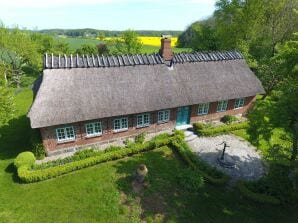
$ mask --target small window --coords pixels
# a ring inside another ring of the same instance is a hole
[[[159,111],[158,114],[158,123],[168,122],[170,119],[170,110],[162,110],[164,111]]]
[[[114,130],[115,132],[128,130],[128,119],[126,118],[117,118],[119,119],[114,119]]]
[[[239,99],[235,99],[234,109],[240,108],[244,106],[244,98],[237,98]]]
[[[68,126],[70,127],[58,128],[56,129],[56,133],[57,141],[60,142],[72,141],[75,140],[75,135],[73,126]]]
[[[224,100],[226,101],[219,101],[217,105],[217,112],[222,112],[227,110],[227,107],[228,101]]]
[[[88,123],[85,125],[86,131],[86,133],[87,137],[98,136],[102,134],[102,129],[101,122],[96,122],[92,123]]]
[[[137,115],[137,128],[144,127],[146,127],[150,125],[150,114],[148,113],[143,114]]]
[[[199,104],[198,107],[198,115],[204,115],[208,114],[209,110],[209,103],[201,103],[203,104]]]

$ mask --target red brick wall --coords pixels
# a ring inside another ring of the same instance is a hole
[[[209,105],[209,113],[206,115],[199,115],[197,114],[198,110],[198,105],[192,105],[191,110],[191,117],[190,122],[192,123],[204,120],[214,120],[219,119],[225,115],[229,115],[246,114],[246,113],[252,105],[253,101],[255,100],[255,96],[253,96],[245,98],[244,106],[243,107],[238,109],[234,109],[234,107],[235,99],[229,100],[228,103],[227,110],[223,112],[216,112],[217,104],[217,102],[211,102]]]
[[[129,127],[127,131],[119,132],[113,132],[113,119],[117,117],[98,119],[100,120],[92,120],[85,122],[81,122],[69,124],[65,125],[66,126],[73,126],[75,131],[76,138],[75,141],[62,143],[57,142],[55,129],[61,127],[65,126],[64,125],[47,127],[40,129],[44,146],[45,146],[46,150],[50,152],[64,148],[73,147],[102,142],[114,141],[118,138],[124,138],[129,136],[136,135],[142,132],[157,132],[168,129],[174,128],[176,124],[176,118],[177,108],[173,108],[175,109],[170,109],[170,121],[166,123],[161,124],[157,124],[157,111],[150,112],[150,126],[142,128],[136,128],[136,115],[128,115],[122,117],[128,117],[128,125]],[[223,116],[227,114],[232,115],[241,114],[245,114],[247,110],[251,107],[253,100],[254,102],[255,97],[249,97],[245,99],[245,104],[243,108],[238,109],[234,109],[234,100],[229,100],[228,105],[228,111],[216,113],[217,102],[210,103],[209,110],[209,114],[200,116],[197,115],[198,105],[191,105],[191,113],[190,122],[192,123],[203,120],[213,120],[218,119]],[[85,130],[85,123],[93,122],[96,121],[101,121],[102,125],[102,135],[100,136],[87,138]]]

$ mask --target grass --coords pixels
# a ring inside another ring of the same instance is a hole
[[[85,38],[70,38],[56,37],[57,40],[66,42],[69,44],[71,51],[74,51],[79,48],[83,44],[92,44],[96,45],[100,43],[102,43],[103,42],[97,39]],[[146,45],[144,44],[142,48],[141,53],[154,53],[158,52],[160,48],[159,46],[151,45]],[[181,48],[173,47],[173,51],[177,53],[182,52],[189,52],[192,50],[188,48]],[[110,43],[109,42],[108,46],[110,50],[111,51],[115,50],[115,46]]]
[[[50,180],[32,184],[21,184],[18,180],[12,165],[13,159],[19,152],[29,149],[30,124],[25,115],[32,101],[32,94],[30,89],[24,89],[17,94],[15,99],[17,107],[15,117],[10,121],[9,126],[0,127],[1,136],[0,141],[0,222],[8,223],[13,222],[112,222],[159,222],[220,222],[224,223],[243,222],[271,222],[296,222],[298,215],[296,206],[290,207],[278,207],[257,204],[243,199],[237,191],[205,184],[199,191],[193,192],[183,191],[177,182],[176,176],[187,166],[168,148],[159,149],[120,160],[101,164]],[[145,163],[149,171],[148,180],[149,184],[140,195],[133,192],[131,184],[133,172],[140,163]]]

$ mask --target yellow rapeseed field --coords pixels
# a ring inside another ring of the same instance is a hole
[[[155,37],[145,36],[141,36],[137,38],[145,45],[161,46],[160,45],[160,41],[161,37]],[[177,37],[172,37],[171,40],[171,46],[176,46],[177,42]]]
[[[143,44],[145,45],[160,46],[160,43],[161,37],[144,36],[139,36],[138,38],[142,43]],[[171,46],[175,47],[177,43],[177,37],[172,37],[171,40]],[[104,40],[108,41],[112,40],[118,37],[105,37]]]

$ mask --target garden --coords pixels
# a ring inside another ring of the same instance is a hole
[[[102,157],[88,167],[74,171],[49,179],[42,179],[38,182],[27,183],[19,178],[14,163],[18,154],[31,149],[29,121],[25,116],[33,98],[29,88],[16,92],[15,102],[16,106],[15,116],[9,121],[9,126],[1,126],[0,131],[1,135],[0,166],[1,171],[0,214],[1,222],[83,222],[215,222],[237,222],[241,221],[250,222],[294,222],[297,218],[296,207],[290,201],[278,199],[278,204],[271,202],[257,202],[253,199],[248,199],[248,195],[255,196],[256,183],[242,183],[233,188],[228,186],[229,177],[207,165],[199,159],[189,150],[189,146],[182,140],[183,136],[178,132],[173,136],[163,135],[158,137],[151,142],[141,142],[137,145],[133,144],[124,149],[114,148],[96,155],[94,151],[82,152],[77,153],[75,160],[66,160],[64,165],[96,157]],[[136,191],[132,185],[135,170],[141,164],[145,164],[148,169],[148,174],[145,179],[145,183],[141,190]],[[58,167],[59,163],[33,167],[32,171],[39,171]],[[278,168],[279,177],[273,174],[275,180],[285,177],[282,171]],[[275,188],[270,189],[275,192],[278,187],[277,183]],[[262,188],[266,190],[266,181]],[[112,160],[106,162],[102,159]]]

